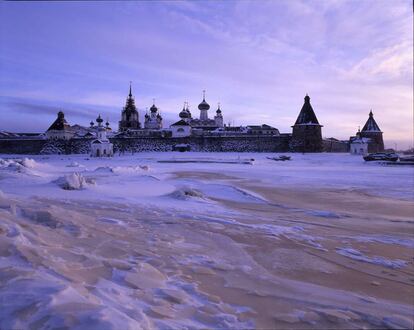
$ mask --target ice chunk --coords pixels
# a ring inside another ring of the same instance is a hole
[[[87,184],[87,183],[86,179],[79,173],[75,172],[74,173],[63,176],[54,181],[54,183],[55,183],[65,190],[78,190],[86,188]]]
[[[29,158],[25,158],[20,161],[17,162],[19,163],[23,166],[27,168],[35,168],[37,166],[37,162],[34,160]]]
[[[198,190],[188,187],[185,187],[178,189],[169,195],[171,196],[171,197],[182,200],[187,200],[191,198],[202,198],[204,197],[203,193]]]

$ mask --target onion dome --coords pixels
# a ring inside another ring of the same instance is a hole
[[[99,124],[103,122],[103,120],[100,115],[100,113],[98,117],[96,120],[97,123]]]
[[[179,114],[179,117],[183,119],[190,118],[191,116],[190,111],[189,113],[187,102],[184,102],[184,105],[182,110]],[[187,104],[187,109],[186,107]]]
[[[203,101],[198,105],[198,109],[201,110],[208,110],[210,109],[210,105],[203,99]]]
[[[208,110],[210,109],[210,105],[205,101],[205,91],[203,91],[203,101],[198,105],[198,109],[201,110]]]
[[[91,128],[92,127],[94,126],[94,122],[92,120],[90,123]]]
[[[158,119],[162,119],[162,117],[158,112],[157,117]]]
[[[109,127],[110,124],[108,120],[107,120],[105,124],[107,128],[108,127]]]
[[[179,114],[179,117],[183,119],[185,118],[189,118],[189,112],[187,110],[183,109]]]
[[[154,113],[158,111],[158,109],[155,105],[154,103],[150,108],[151,113]]]
[[[216,111],[217,114],[221,114],[222,112],[220,108],[220,103],[218,103],[218,109]]]

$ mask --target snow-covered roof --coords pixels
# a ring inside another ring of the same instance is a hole
[[[187,122],[182,119],[181,120],[171,125],[172,126],[190,126]]]
[[[273,127],[266,124],[261,124],[263,125],[250,125],[246,126],[250,129],[261,130],[277,130],[277,129]]]
[[[64,117],[64,113],[61,111],[59,111],[57,119],[56,119],[48,129],[47,131],[54,130],[65,130],[70,129],[70,126],[66,121]]]
[[[372,140],[369,138],[359,138],[357,137],[351,140],[351,144],[366,144],[370,142]]]
[[[370,110],[369,117],[362,130],[362,132],[381,132],[381,131],[373,116],[372,110],[371,112]]]
[[[15,133],[7,132],[3,131],[0,131],[0,137],[14,137],[19,136]]]
[[[301,110],[295,123],[295,125],[319,125],[319,123],[312,107],[310,103],[310,98],[307,94],[304,99],[305,101]]]

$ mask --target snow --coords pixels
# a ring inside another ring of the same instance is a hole
[[[341,216],[334,212],[328,211],[324,211],[314,210],[307,213],[313,216],[327,218],[340,218]]]
[[[395,269],[404,267],[407,263],[406,261],[398,259],[394,260],[390,260],[379,256],[368,257],[358,250],[351,248],[337,248],[337,253],[338,253],[346,257],[359,261],[383,266],[389,268]]]
[[[88,182],[87,181],[80,173],[74,172],[75,173],[68,174],[53,181],[55,183],[63,189],[68,190],[78,190],[86,188],[88,186]],[[91,184],[94,182],[90,180],[89,179],[89,183]]]
[[[398,238],[386,235],[375,235],[373,236],[356,236],[351,239],[353,239],[359,242],[376,242],[386,244],[395,245],[406,246],[404,247],[414,248],[414,239],[410,238]]]
[[[359,191],[381,196],[392,196],[404,199],[412,200],[414,196],[412,188],[414,184],[413,169],[408,167],[389,167],[363,161],[361,157],[345,154],[290,154],[292,161],[286,162],[275,162],[266,158],[275,155],[264,153],[249,153],[245,154],[231,153],[171,153],[152,153],[146,152],[133,155],[104,159],[88,158],[83,155],[76,155],[64,156],[60,155],[40,156],[33,156],[29,159],[7,155],[0,160],[0,177],[3,181],[2,185],[7,186],[10,193],[14,191],[20,194],[23,190],[19,179],[14,180],[7,172],[18,172],[40,176],[27,183],[35,185],[35,193],[39,193],[39,184],[49,182],[65,174],[77,172],[85,176],[93,177],[92,172],[110,172],[120,175],[116,178],[110,179],[106,177],[104,185],[116,185],[122,181],[125,190],[132,189],[134,184],[127,175],[144,175],[145,171],[156,177],[161,177],[175,171],[211,171],[228,175],[236,175],[245,179],[254,180],[273,186],[294,187],[298,185],[307,188],[328,188],[333,187],[351,191]],[[184,160],[197,158],[201,160],[236,160],[241,158],[246,159],[256,159],[253,166],[241,164],[164,163],[157,163],[158,160]],[[218,186],[205,187],[210,192],[214,190],[218,193],[224,188],[229,195],[234,195],[234,188],[230,184],[227,188]],[[51,193],[51,188],[44,187],[46,196]],[[118,197],[116,186],[111,197]],[[24,195],[30,195],[31,190],[27,189]]]
[[[90,158],[83,155],[42,155],[36,156],[0,155],[0,294],[8,304],[0,303],[0,328],[65,327],[122,329],[175,328],[246,328],[275,326],[260,318],[269,303],[276,314],[270,317],[271,322],[285,322],[295,326],[301,322],[323,328],[343,321],[357,327],[410,325],[409,313],[413,305],[381,297],[361,299],[335,281],[345,276],[355,263],[361,270],[366,263],[377,271],[375,281],[383,272],[411,271],[406,250],[414,248],[414,239],[406,229],[408,220],[400,215],[383,215],[373,209],[359,217],[360,210],[333,209],[322,200],[315,206],[301,201],[300,192],[307,196],[323,192],[335,192],[338,206],[349,192],[358,202],[366,199],[405,204],[413,201],[413,169],[408,167],[389,167],[363,161],[361,157],[344,154],[290,154],[292,161],[276,162],[266,158],[280,155],[264,153],[145,153],[108,158]],[[313,279],[326,278],[331,274],[333,279],[330,285],[324,286]],[[378,223],[392,220],[401,221],[385,225],[383,232],[375,229]],[[376,252],[366,252],[365,245],[377,247]],[[239,159],[255,159],[251,164],[243,164]],[[300,264],[301,274],[295,273],[295,265]],[[359,282],[370,283],[368,276]],[[384,291],[385,286],[380,286],[377,293]],[[289,257],[283,260],[282,250]],[[344,262],[347,268],[338,268]]]

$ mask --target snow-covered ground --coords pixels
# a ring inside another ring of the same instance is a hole
[[[391,166],[364,162],[361,157],[344,154],[291,154],[292,161],[276,162],[268,158],[276,154],[250,153],[140,153],[107,159],[90,158],[84,155],[26,156],[0,155],[0,328],[19,328],[54,327],[132,329],[143,328],[343,328],[413,327],[414,268],[413,264],[414,234],[414,168],[406,166]],[[253,159],[252,165],[236,162]]]

